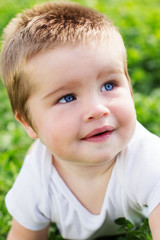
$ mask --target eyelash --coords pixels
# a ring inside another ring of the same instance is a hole
[[[58,103],[68,103],[73,101],[76,100],[76,96],[75,98],[74,94],[68,94],[60,98],[57,102]],[[71,97],[74,99],[70,101],[68,101],[63,99],[67,98],[65,99],[67,99],[68,96],[68,98]],[[63,102],[63,100],[64,100],[66,102]]]
[[[76,98],[74,94],[70,93],[71,94],[68,94],[58,99],[57,103],[63,103],[61,104],[67,103],[74,102],[72,101],[76,100]],[[104,92],[107,91],[105,92],[112,91],[117,85],[117,83],[115,81],[112,81],[104,83],[101,89],[102,92]],[[108,89],[102,90],[105,85],[110,85],[108,84],[112,85],[112,88],[107,90]],[[67,97],[68,99],[69,101],[67,101]],[[69,99],[70,97],[70,100]]]

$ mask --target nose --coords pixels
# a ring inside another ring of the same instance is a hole
[[[89,104],[87,109],[88,109],[84,117],[84,121],[87,122],[94,120],[96,120],[107,117],[110,113],[110,111],[105,105],[101,104]]]

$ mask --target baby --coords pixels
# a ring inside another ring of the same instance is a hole
[[[12,188],[6,196],[6,205],[13,218],[13,223],[7,240],[47,240],[50,222],[55,222],[59,229],[63,238],[68,239],[94,239],[98,237],[116,235],[119,227],[115,223],[115,219],[122,217],[128,219],[135,225],[141,223],[142,219],[148,217],[152,235],[154,240],[160,240],[160,139],[146,130],[141,124],[137,122],[130,79],[127,70],[126,50],[121,35],[111,21],[102,14],[92,9],[73,3],[62,3],[50,2],[36,7],[21,14],[11,21],[4,31],[4,42],[1,57],[1,70],[2,78],[7,90],[15,117],[24,127],[28,135],[33,139],[37,139],[26,156],[23,166]]]

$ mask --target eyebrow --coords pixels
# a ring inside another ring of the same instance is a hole
[[[64,85],[59,87],[56,89],[52,91],[40,99],[43,100],[48,99],[49,98],[58,92],[63,91],[67,91],[71,90],[72,87],[75,86],[73,87],[79,86],[80,83],[75,81],[70,81],[72,82],[66,82],[68,83]]]
[[[98,76],[99,79],[102,75],[107,74],[109,75],[114,74],[122,74],[125,72],[118,68],[114,69],[115,68],[109,70],[105,70],[101,71],[101,72]]]
[[[54,90],[49,93],[43,97],[42,96],[41,100],[45,100],[49,98],[55,94],[60,91],[70,91],[73,86],[75,87],[78,86],[78,87],[80,86],[80,82],[78,81],[70,81],[65,84],[66,85],[61,86]],[[114,74],[123,74],[123,70],[122,72],[121,69],[114,69],[114,68],[110,70],[102,70],[100,74],[97,77],[98,80],[102,75],[107,74],[109,75]]]

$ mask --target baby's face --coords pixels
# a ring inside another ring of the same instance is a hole
[[[116,155],[128,144],[134,132],[136,121],[136,115],[133,101],[127,79],[124,73],[122,54],[112,45],[97,46],[96,44],[91,46],[81,46],[73,47],[67,46],[58,48],[36,56],[28,63],[31,70],[31,80],[36,82],[37,89],[28,102],[32,118],[36,128],[36,132],[28,126],[26,130],[31,138],[39,137],[43,143],[47,146],[55,158],[67,161],[76,162],[87,164],[98,164],[115,159]]]

